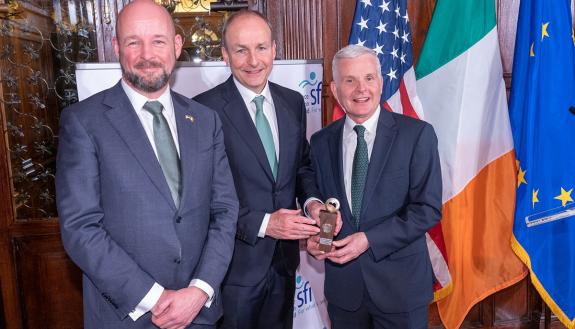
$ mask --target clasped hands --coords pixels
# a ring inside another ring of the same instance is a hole
[[[178,290],[171,290],[165,289],[157,302],[151,310],[153,323],[160,328],[165,329],[180,329],[185,328],[193,321],[207,301],[208,295],[202,290],[196,287],[192,286]]]

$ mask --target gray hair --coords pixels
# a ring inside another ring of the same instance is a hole
[[[341,59],[353,59],[359,57],[363,55],[368,55],[372,56],[376,64],[378,77],[381,77],[381,65],[377,56],[375,52],[371,49],[364,46],[351,44],[339,50],[335,55],[332,61],[332,68],[333,80],[337,81],[339,73],[338,70],[338,64]]]

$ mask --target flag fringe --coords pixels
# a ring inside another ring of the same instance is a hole
[[[566,326],[569,329],[575,329],[575,319],[570,319],[557,304],[543,286],[537,277],[532,270],[530,258],[528,254],[513,234],[511,240],[511,246],[514,252],[528,268],[530,273],[530,277],[532,282],[541,297],[551,310],[555,314],[562,324]]]
[[[452,292],[453,288],[452,280],[451,279],[447,285],[435,291],[434,292],[434,297],[433,302],[436,302],[442,299],[447,296]]]

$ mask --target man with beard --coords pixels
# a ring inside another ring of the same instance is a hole
[[[116,85],[64,110],[61,117],[56,187],[62,239],[68,254],[83,271],[84,311],[84,328],[212,328],[222,313],[219,290],[232,255],[238,210],[238,203],[225,151],[221,124],[215,112],[170,90],[168,81],[182,47],[182,39],[175,31],[170,15],[153,1],[137,0],[124,7],[118,18],[113,46],[121,64],[123,77]]]

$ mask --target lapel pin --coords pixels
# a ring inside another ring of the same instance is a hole
[[[185,115],[185,119],[186,119],[193,123],[195,122],[195,118],[191,115]]]

